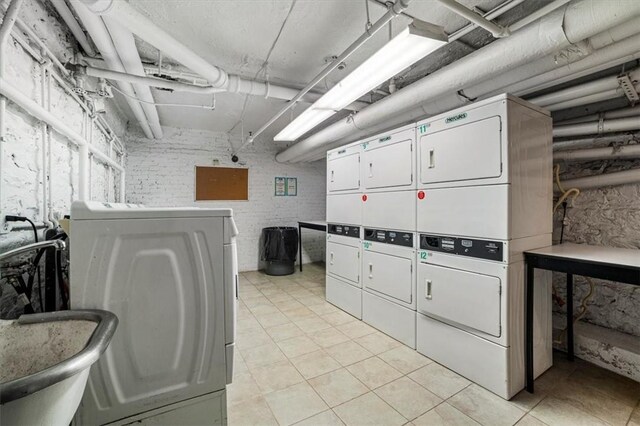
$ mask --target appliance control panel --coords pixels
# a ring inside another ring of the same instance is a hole
[[[360,238],[360,227],[358,226],[338,224],[328,224],[327,228],[327,232],[330,234],[340,235],[349,237]]]
[[[364,228],[364,239],[368,241],[375,241],[383,243],[408,247],[412,247],[414,246],[413,242],[414,234],[410,232],[395,231],[380,229]]]
[[[504,242],[496,241],[465,238],[440,236],[424,234],[420,234],[420,249],[448,253],[489,260],[502,261],[504,252]]]

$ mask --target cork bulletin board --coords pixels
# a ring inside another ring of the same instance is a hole
[[[248,200],[248,168],[242,168],[212,167],[208,166],[195,166],[195,200],[200,201],[223,200]]]

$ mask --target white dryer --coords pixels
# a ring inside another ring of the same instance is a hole
[[[356,143],[327,152],[327,212],[326,216],[329,223],[341,223],[355,225],[360,225],[362,220],[361,184],[360,175],[361,147],[360,143]]]
[[[362,189],[362,223],[365,227],[414,231],[416,224],[416,163],[415,146],[416,142],[415,131],[415,125],[409,125],[374,137],[361,143],[362,147],[361,175]]]
[[[330,223],[327,226],[326,261],[326,300],[350,314],[360,319],[362,318],[362,287],[360,275],[360,248],[361,228],[358,226]]]
[[[237,283],[236,229],[231,209],[177,208],[148,208],[130,205],[89,202],[74,202],[71,211],[70,238],[71,309],[96,308],[116,313],[120,321],[117,332],[102,358],[92,367],[86,391],[75,418],[76,424],[109,424],[116,421],[161,424],[176,422],[183,424],[222,424],[226,422],[226,385],[232,381],[234,349]]]
[[[415,240],[415,234],[411,232],[368,228],[364,228],[364,236],[362,258],[363,295],[362,300],[362,320],[408,346],[416,348],[416,285],[414,272],[416,259]]]
[[[508,399],[524,388],[524,264],[521,251],[510,242],[435,235],[420,234],[417,279],[417,350],[423,354],[455,371],[504,398]],[[534,370],[537,377],[552,365],[550,274],[545,271],[537,271],[536,283],[537,287],[534,308],[535,327],[534,334],[536,360]],[[527,245],[547,246],[551,235],[534,237]]]

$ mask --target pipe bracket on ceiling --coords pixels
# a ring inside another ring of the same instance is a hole
[[[633,105],[640,100],[640,97],[638,93],[635,88],[634,83],[630,78],[629,73],[621,75],[617,78],[619,85],[630,102]]]

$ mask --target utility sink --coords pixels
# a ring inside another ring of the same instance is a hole
[[[113,313],[100,310],[73,310],[25,315],[16,320],[0,320],[0,425],[69,425],[83,395],[91,365],[96,362],[107,347],[117,327],[118,319]]]

